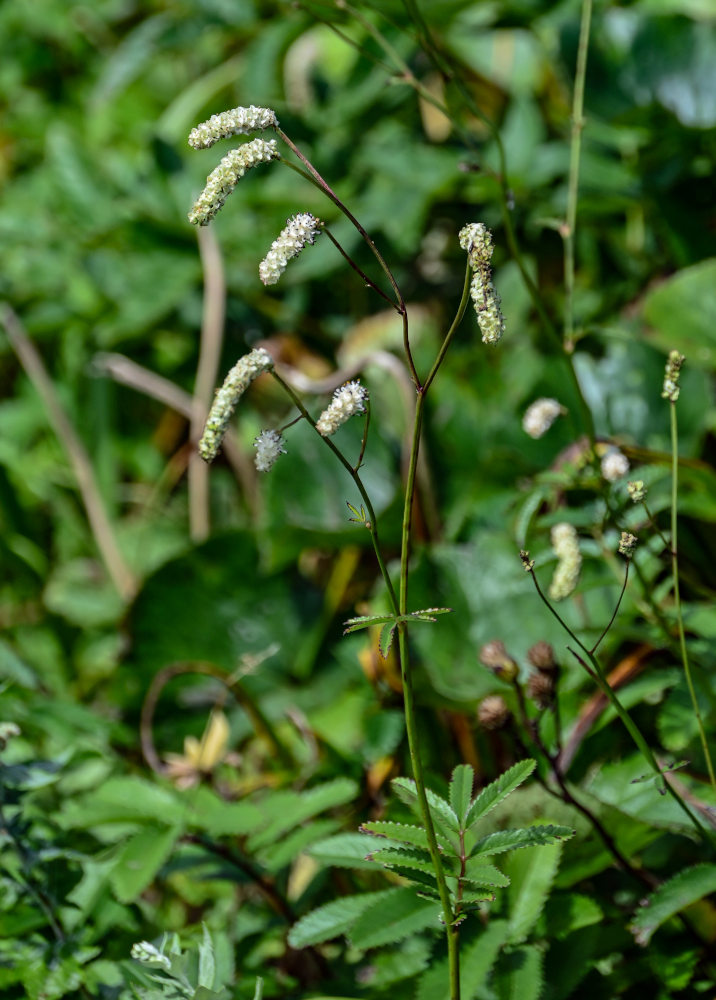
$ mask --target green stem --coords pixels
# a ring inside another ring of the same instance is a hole
[[[679,585],[677,533],[678,518],[677,514],[678,492],[678,430],[675,401],[670,401],[670,413],[672,464],[671,521],[671,553],[674,599],[677,621],[682,662],[689,692],[697,723],[701,743],[707,766],[711,786],[716,792],[716,777],[705,733],[704,726],[693,682],[686,644]]]
[[[572,123],[566,220],[564,234],[564,268],[565,290],[564,341],[566,351],[570,353],[574,350],[574,308],[575,236],[582,132],[584,124],[583,117],[585,82],[592,9],[592,0],[583,0],[572,109]]]
[[[323,436],[316,428],[316,423],[306,409],[300,398],[293,389],[276,371],[272,370],[271,374],[282,387],[302,415],[313,428],[321,439],[331,450],[352,478],[361,495],[369,516],[367,524],[380,571],[388,592],[392,610],[397,614],[399,613],[399,603],[394,587],[383,558],[379,542],[376,516],[373,506],[357,469],[352,466],[341,452],[329,438]]]

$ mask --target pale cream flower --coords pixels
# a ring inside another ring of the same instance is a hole
[[[355,414],[365,412],[368,393],[358,380],[352,380],[335,390],[333,399],[326,410],[322,412],[316,423],[316,427],[320,434],[325,437],[333,435],[339,427]]]
[[[221,208],[241,177],[253,166],[276,159],[280,159],[280,154],[275,140],[265,140],[257,138],[241,145],[224,156],[217,167],[208,175],[206,185],[190,212],[188,217],[190,222],[203,226],[208,224]]]
[[[277,126],[278,122],[274,110],[258,107],[252,105],[248,107],[237,107],[214,115],[191,130],[188,140],[189,145],[196,149],[208,148],[221,139],[240,134],[246,134]]]
[[[262,282],[266,285],[276,284],[283,273],[289,261],[300,253],[307,244],[313,244],[320,233],[320,222],[310,213],[299,214],[288,220],[287,225],[272,244],[270,249],[266,256],[259,266],[259,275]]]
[[[199,454],[209,463],[216,457],[230,419],[239,400],[253,380],[263,373],[273,368],[273,360],[265,349],[258,348],[243,356],[229,372],[221,388],[217,391],[207,419],[202,437],[199,443]]]

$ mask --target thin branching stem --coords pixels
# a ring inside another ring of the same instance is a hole
[[[716,791],[716,778],[699,705],[693,681],[686,643],[679,584],[678,549],[677,533],[678,525],[678,429],[675,401],[670,401],[670,418],[672,461],[671,518],[671,555],[674,599],[678,630],[681,657],[690,697],[697,722],[698,730],[712,788]]]
[[[626,564],[623,584],[612,615],[609,621],[590,650],[593,655],[609,631],[616,618],[620,606],[626,590],[629,574],[630,560],[626,560]]]

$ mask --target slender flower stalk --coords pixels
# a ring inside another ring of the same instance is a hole
[[[189,221],[198,225],[206,225],[215,217],[238,182],[251,167],[280,158],[276,140],[254,139],[232,150],[222,159],[217,167],[208,175],[206,185],[189,214]]]
[[[677,534],[678,528],[678,432],[676,403],[680,393],[680,370],[686,358],[677,351],[671,351],[666,366],[662,397],[668,400],[670,405],[670,418],[672,466],[671,517],[671,556],[674,602],[676,614],[682,663],[692,705],[696,719],[701,744],[712,788],[716,791],[716,777],[702,717],[693,681],[686,643],[680,595]]]

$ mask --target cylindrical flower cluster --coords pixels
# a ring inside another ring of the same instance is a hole
[[[680,391],[679,381],[680,371],[686,357],[676,350],[672,350],[669,355],[666,366],[662,392],[661,397],[675,403],[678,399]]]
[[[622,531],[620,537],[618,549],[619,553],[623,555],[628,559],[632,557],[635,551],[638,540],[636,536],[626,531]]]
[[[463,227],[459,234],[460,246],[467,251],[469,263],[474,271],[469,291],[476,311],[483,342],[493,344],[500,340],[504,332],[505,325],[500,306],[500,298],[492,283],[490,265],[493,249],[493,242],[491,232],[481,223],[472,223]]]
[[[274,110],[258,107],[252,105],[248,107],[237,107],[212,116],[191,130],[188,139],[188,144],[196,149],[208,148],[221,139],[240,134],[248,134],[268,128],[277,126],[278,122]]]
[[[250,384],[261,374],[273,368],[273,360],[265,349],[257,348],[241,358],[229,372],[221,388],[217,391],[207,419],[202,437],[199,443],[199,453],[208,463],[216,457],[230,419],[239,400]]]
[[[558,523],[552,527],[551,534],[552,546],[558,558],[557,566],[549,588],[549,595],[553,600],[558,601],[568,597],[574,590],[577,584],[581,568],[581,556],[576,529],[570,523]]]
[[[564,410],[560,403],[552,398],[539,398],[528,407],[524,414],[522,424],[523,428],[528,435],[535,439],[542,437]]]
[[[610,482],[614,482],[627,474],[630,467],[629,462],[625,455],[617,448],[610,448],[603,457],[601,461],[601,473],[604,479]]]
[[[271,285],[277,282],[287,266],[288,261],[297,256],[307,244],[313,244],[320,233],[320,222],[311,213],[301,213],[288,220],[287,224],[273,243],[265,258],[261,262],[259,266],[259,275],[262,282],[266,285]]]
[[[368,393],[358,380],[353,380],[336,389],[332,400],[327,409],[322,412],[316,424],[316,428],[322,436],[327,437],[333,435],[339,427],[355,414],[365,412]]]
[[[252,167],[258,164],[280,158],[280,154],[275,140],[254,139],[232,150],[221,160],[219,164],[208,176],[206,185],[189,214],[189,221],[202,226],[207,225],[221,208],[241,177]]]
[[[646,498],[647,494],[647,488],[642,480],[638,480],[628,482],[627,487],[627,492],[631,500],[635,503],[643,502]]]
[[[276,460],[280,454],[286,454],[286,450],[283,446],[285,441],[281,433],[275,430],[262,430],[255,440],[253,445],[256,449],[255,462],[255,466],[258,471],[267,472],[272,468]]]

